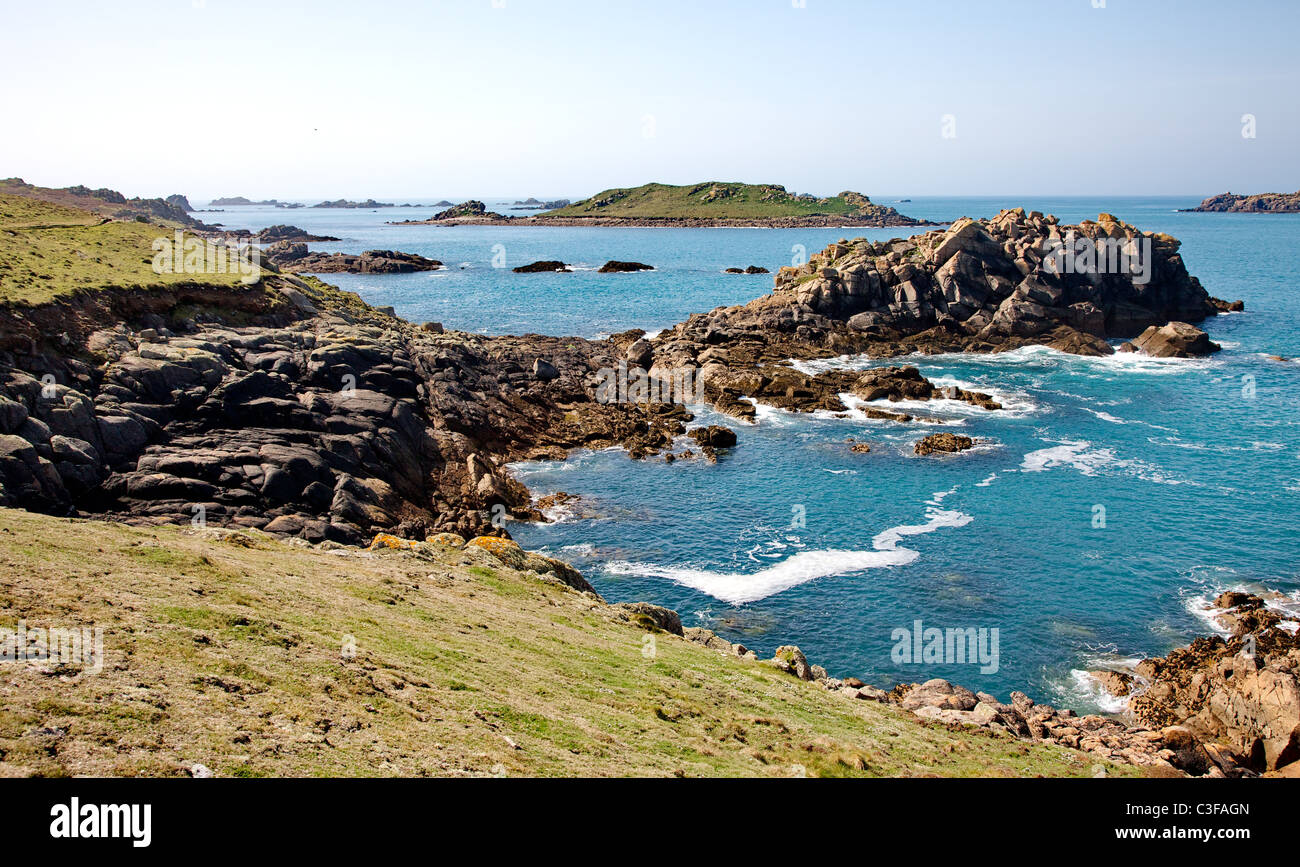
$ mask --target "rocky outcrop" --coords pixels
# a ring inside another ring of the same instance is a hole
[[[52,306],[0,324],[0,504],[50,512],[111,516],[133,522],[252,527],[313,541],[362,542],[381,529],[417,539],[446,530],[467,536],[503,534],[498,517],[538,518],[527,491],[504,470],[508,460],[563,457],[571,447],[622,445],[636,458],[670,448],[692,417],[680,404],[601,403],[597,398],[598,371],[616,365],[610,344],[567,338],[493,338],[415,327],[317,281],[272,275],[268,285],[242,290],[194,290],[191,295],[101,293],[92,311]]]
[[[1196,212],[1265,213],[1293,213],[1300,212],[1300,192],[1292,193],[1274,193],[1243,195],[1237,195],[1230,192],[1207,198],[1201,202],[1198,207],[1188,210]]]
[[[1268,607],[1261,596],[1235,592],[1221,596],[1215,603],[1225,612],[1221,619],[1233,632],[1227,639],[1217,636],[1201,638],[1163,658],[1146,659],[1137,666],[1134,676],[1146,685],[1131,698],[1128,708],[1136,720],[1150,727],[1180,725],[1196,740],[1214,745],[1218,753],[1257,771],[1276,770],[1300,761],[1300,643],[1291,620],[1289,628],[1280,614]]]
[[[939,453],[955,453],[968,450],[974,447],[974,440],[969,437],[942,432],[927,436],[915,444],[914,451],[916,455],[923,456]]]
[[[846,394],[866,403],[855,406],[855,411],[869,418],[908,423],[916,418],[912,413],[883,408],[881,402],[957,400],[992,411],[1002,408],[990,395],[954,387],[937,387],[913,366],[871,368],[865,371],[830,370],[814,375],[803,374],[786,364],[766,363],[751,366],[736,362],[736,355],[713,349],[699,356],[706,363],[699,373],[704,397],[718,409],[739,418],[750,420],[756,416],[756,404],[763,404],[794,412],[826,411],[847,414]],[[926,422],[942,424],[940,419],[926,418]]]
[[[247,230],[237,230],[227,231],[223,233],[227,238],[238,240],[249,240],[268,245],[283,243],[337,242],[341,239],[331,236],[313,235],[297,226],[278,224],[266,228],[254,233]]]
[[[708,446],[716,448],[727,448],[734,447],[737,443],[737,437],[734,431],[724,426],[711,425],[706,427],[699,427],[687,430],[687,434],[701,446]]]
[[[517,267],[513,269],[514,273],[540,273],[567,272],[571,271],[571,267],[565,263],[554,260],[536,261],[528,265]]]
[[[626,273],[653,270],[653,266],[637,262],[628,262],[613,260],[606,262],[599,270],[598,273]]]
[[[660,364],[696,364],[704,370],[714,358],[732,367],[791,358],[818,358],[856,352],[888,357],[914,352],[999,351],[1037,343],[1080,354],[1104,355],[1113,352],[1109,339],[1135,337],[1151,326],[1162,326],[1172,321],[1199,322],[1220,312],[1213,300],[1184,266],[1176,238],[1139,230],[1107,214],[1075,226],[1060,225],[1056,218],[1014,208],[987,220],[960,220],[950,228],[894,241],[842,240],[811,257],[806,265],[782,268],[774,277],[775,291],[744,306],[723,308],[694,316],[656,339],[656,358]]]
[[[419,255],[389,250],[368,250],[358,255],[339,253],[310,252],[305,243],[280,242],[270,245],[266,252],[269,261],[282,271],[289,273],[357,273],[384,274],[409,273],[438,270],[443,267],[443,263]]]
[[[508,222],[513,219],[496,212],[489,212],[483,202],[476,200],[470,200],[449,208],[436,214],[427,221],[433,223],[444,223],[460,221],[467,222],[491,222],[495,221]]]
[[[621,611],[624,618],[650,631],[661,631],[683,637],[683,629],[680,617],[676,611],[659,606],[644,602],[622,603],[614,607]]]
[[[1155,357],[1170,357],[1187,358],[1204,356],[1220,351],[1221,347],[1210,340],[1205,332],[1185,322],[1172,322],[1163,326],[1151,326],[1132,341],[1121,346],[1121,351],[1138,352]]]
[[[725,273],[732,274],[741,274],[754,275],[770,273],[768,269],[758,266],[751,265],[745,268],[733,267],[725,269]]]

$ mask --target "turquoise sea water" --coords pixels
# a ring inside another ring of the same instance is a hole
[[[910,446],[934,427],[763,411],[753,427],[718,418],[738,430],[739,445],[717,463],[630,461],[619,451],[575,454],[569,461],[516,466],[516,474],[539,495],[560,489],[583,496],[586,512],[546,525],[511,525],[511,533],[527,548],[546,548],[576,564],[611,601],[643,599],[678,609],[687,625],[705,626],[768,655],[777,645],[797,642],[814,662],[883,685],[940,676],[1005,696],[1011,688],[1082,710],[1113,706],[1076,675],[1079,669],[1164,652],[1210,630],[1201,605],[1223,587],[1259,584],[1293,593],[1300,589],[1300,364],[1267,356],[1300,356],[1300,216],[1180,214],[1201,196],[1175,198],[931,198],[896,205],[904,213],[944,221],[1021,205],[1076,222],[1105,210],[1141,227],[1178,236],[1187,266],[1216,297],[1245,300],[1248,312],[1219,317],[1204,326],[1226,349],[1209,360],[1084,359],[1035,348],[994,356],[943,356],[912,359],[930,378],[996,393],[1009,409],[992,413],[954,404],[931,409],[982,442],[973,452],[941,460],[914,458]],[[351,251],[383,247],[430,255],[451,266],[435,274],[326,277],[410,319],[486,333],[608,334],[636,326],[653,331],[718,305],[740,303],[770,291],[770,277],[723,275],[725,266],[787,265],[801,244],[809,254],[841,236],[896,237],[908,230],[741,230],[390,227],[383,221],[421,216],[424,210],[331,211],[242,208],[201,216],[239,228],[287,222],[344,239],[312,248]],[[995,674],[964,664],[896,664],[892,632],[920,620],[926,626],[999,629],[999,668]],[[594,267],[612,258],[644,261],[658,270],[641,274],[513,274],[507,269],[541,258]],[[871,455],[850,454],[848,437],[872,444]],[[883,363],[844,358],[850,367]]]

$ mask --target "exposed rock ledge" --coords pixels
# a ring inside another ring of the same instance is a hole
[[[278,242],[268,247],[266,254],[271,264],[288,273],[362,273],[383,274],[408,273],[437,270],[443,267],[443,263],[419,255],[389,250],[368,250],[358,255],[339,253],[309,252],[306,243],[290,242]]]

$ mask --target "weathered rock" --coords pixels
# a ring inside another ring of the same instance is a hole
[[[626,618],[647,628],[652,628],[680,636],[684,635],[680,617],[677,612],[663,607],[644,602],[623,603],[615,607],[624,610]]]
[[[924,456],[939,453],[954,453],[968,450],[974,446],[974,440],[969,437],[944,432],[929,435],[917,442],[913,451],[918,455]]]
[[[516,273],[537,273],[568,272],[572,270],[570,266],[563,262],[552,260],[534,262],[524,266],[517,267],[512,270]]]
[[[1249,635],[1201,638],[1161,659],[1145,660],[1138,671],[1148,677],[1151,685],[1130,700],[1130,710],[1138,721],[1153,728],[1179,724],[1202,741],[1226,745],[1245,765],[1260,771],[1281,768],[1300,760],[1300,638],[1278,625],[1276,614],[1262,618],[1260,628]]]
[[[1161,327],[1151,326],[1131,342],[1132,348],[1154,357],[1172,357],[1187,358],[1204,356],[1218,351],[1222,348],[1210,340],[1207,334],[1194,326],[1184,322],[1172,322]]]
[[[734,447],[737,443],[737,437],[734,431],[724,426],[716,425],[712,425],[705,427],[700,427],[689,429],[686,434],[702,446],[710,446],[716,448],[727,448]]]
[[[777,648],[772,661],[778,663],[801,679],[809,681],[814,679],[813,671],[802,651],[797,646],[789,645],[784,645]]]
[[[1207,198],[1195,208],[1188,210],[1206,212],[1253,213],[1300,213],[1300,192],[1292,193],[1274,193],[1239,195],[1230,192]]]
[[[650,270],[654,270],[652,266],[637,262],[627,262],[612,260],[606,263],[599,269],[599,273],[624,273]]]
[[[411,273],[437,270],[443,267],[443,263],[419,255],[389,250],[369,250],[358,255],[338,253],[309,252],[306,243],[279,242],[268,247],[267,254],[270,263],[287,273],[341,273],[382,274]]]

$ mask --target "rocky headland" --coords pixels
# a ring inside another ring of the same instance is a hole
[[[1238,195],[1230,192],[1207,198],[1195,208],[1185,210],[1192,212],[1251,213],[1300,213],[1300,192],[1290,193],[1273,193]]]
[[[0,194],[10,194],[86,211],[116,220],[164,221],[195,229],[211,229],[191,216],[193,209],[184,195],[176,194],[163,198],[128,198],[118,191],[106,188],[91,189],[81,184],[64,188],[50,188],[26,183],[22,178],[12,177],[0,180]]]

